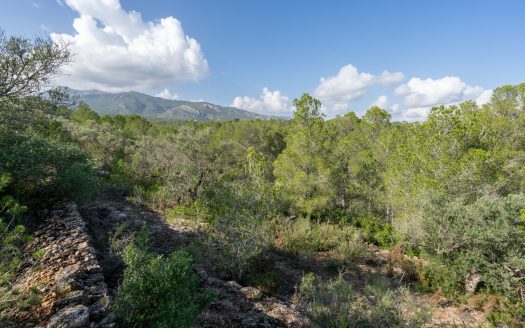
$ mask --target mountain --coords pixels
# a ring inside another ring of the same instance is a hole
[[[76,90],[70,89],[70,93],[78,98],[99,114],[135,114],[152,119],[175,120],[195,120],[200,121],[244,119],[242,120],[261,119],[271,119],[272,117],[262,115],[232,107],[225,107],[205,102],[195,102],[176,100],[171,100],[153,96],[133,91],[129,92],[111,93],[95,90]]]

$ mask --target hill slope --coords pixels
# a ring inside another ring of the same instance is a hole
[[[177,100],[170,100],[141,93],[132,91],[131,92],[109,93],[97,90],[71,90],[72,94],[77,96],[99,114],[136,114],[147,118],[169,120],[196,120],[200,121],[241,119],[245,120],[256,119],[270,119],[271,117],[262,115],[232,107],[225,107],[205,102],[193,102]]]

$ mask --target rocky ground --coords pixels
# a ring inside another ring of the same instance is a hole
[[[15,313],[14,317],[19,324],[27,327],[38,326],[44,326],[48,328],[69,327],[100,327],[109,328],[115,326],[114,321],[108,309],[111,293],[106,286],[102,269],[98,263],[96,251],[93,247],[92,241],[86,228],[86,224],[78,212],[77,205],[73,203],[57,204],[57,209],[45,212],[43,221],[34,233],[34,239],[24,247],[25,260],[15,284],[17,288],[24,293],[36,292],[40,297],[40,302],[32,306],[32,310]]]
[[[37,230],[35,240],[26,246],[27,263],[16,282],[21,289],[39,288],[43,302],[27,315],[18,317],[26,326],[57,327],[114,327],[115,319],[107,307],[122,277],[123,265],[118,253],[130,240],[134,232],[146,226],[152,236],[152,250],[161,253],[167,253],[189,244],[198,234],[185,222],[167,222],[160,215],[123,200],[88,203],[77,209],[75,204],[63,204],[57,209],[48,213],[46,220]],[[328,270],[329,254],[319,252],[307,260],[287,254],[274,253],[268,263],[279,276],[282,283],[279,289],[270,296],[251,286],[243,286],[237,282],[218,279],[198,265],[195,270],[202,282],[202,287],[213,292],[216,296],[212,304],[196,321],[195,327],[306,327],[308,322],[299,305],[294,303],[293,295],[304,273],[313,272],[327,280],[340,273]],[[348,268],[342,273],[345,279],[350,280],[358,292],[372,276],[387,279],[392,289],[408,283],[405,272],[395,265],[389,252],[370,247],[367,263]],[[433,320],[431,326],[460,327],[478,327],[484,323],[484,312],[466,307],[457,307],[442,296],[413,292],[419,303],[433,309]],[[29,255],[39,250],[44,253],[36,260]]]

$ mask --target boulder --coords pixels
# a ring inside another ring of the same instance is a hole
[[[80,328],[87,327],[89,323],[89,310],[86,306],[82,305],[78,305],[70,307],[64,308],[59,311],[51,318],[46,327],[47,328]]]
[[[479,285],[481,282],[481,276],[478,274],[473,272],[469,274],[465,280],[465,288],[466,292],[470,293],[474,293],[477,289]]]

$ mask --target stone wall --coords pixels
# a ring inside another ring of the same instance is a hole
[[[49,212],[45,219],[33,235],[34,239],[24,247],[25,264],[17,279],[16,286],[22,291],[37,290],[41,297],[41,303],[34,306],[29,317],[19,319],[25,322],[33,322],[36,326],[49,328],[62,327],[111,327],[115,326],[112,314],[108,311],[108,307],[110,299],[102,271],[97,259],[85,222],[79,214],[76,204],[72,203],[65,203],[58,209]]]

